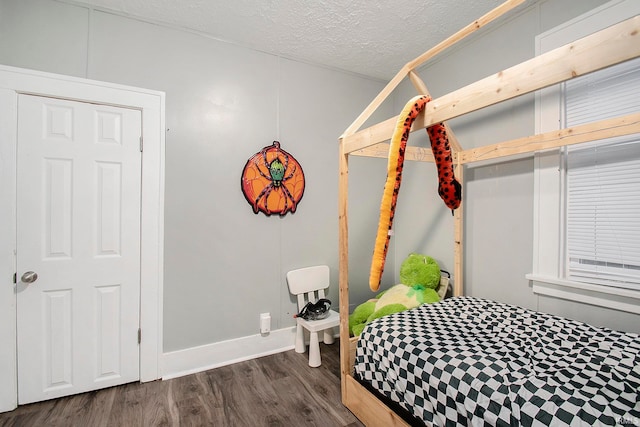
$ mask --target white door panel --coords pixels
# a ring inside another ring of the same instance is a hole
[[[139,355],[137,337],[139,320],[140,270],[140,215],[141,159],[139,140],[141,133],[141,114],[135,110],[20,94],[18,104],[17,184],[17,260],[18,402],[22,404],[134,381],[139,378]],[[20,279],[29,270],[37,273],[38,279],[28,284]]]

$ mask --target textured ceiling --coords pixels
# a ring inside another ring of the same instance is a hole
[[[273,54],[353,72],[385,80],[390,79],[408,62],[500,4],[501,0],[264,0],[81,0],[81,2],[124,15],[202,32],[219,39]]]

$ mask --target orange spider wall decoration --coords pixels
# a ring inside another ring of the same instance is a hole
[[[254,213],[262,212],[266,215],[277,214],[284,216],[289,211],[294,213],[303,195],[305,187],[305,180],[304,173],[300,164],[293,156],[281,148],[279,141],[274,141],[272,145],[264,147],[261,151],[252,156],[247,162],[243,170],[241,180],[241,188],[246,199],[253,208]]]

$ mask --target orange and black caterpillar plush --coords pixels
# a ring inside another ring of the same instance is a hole
[[[430,100],[429,96],[419,96],[410,100],[405,106],[398,119],[391,141],[389,152],[387,175],[380,210],[380,218],[372,262],[369,283],[371,290],[375,291],[379,288],[389,243],[401,180],[407,140],[413,123],[418,115]],[[444,124],[438,123],[428,128],[427,132],[431,142],[431,146],[437,168],[439,181],[438,192],[445,203],[452,211],[459,207],[461,200],[461,186],[454,176],[452,155]]]

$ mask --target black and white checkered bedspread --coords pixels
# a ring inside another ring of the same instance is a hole
[[[590,326],[583,323],[500,303],[469,297],[456,297],[378,319],[367,326],[358,340],[355,364],[355,377],[398,404],[427,425],[519,426],[640,425],[640,335],[619,332]]]

